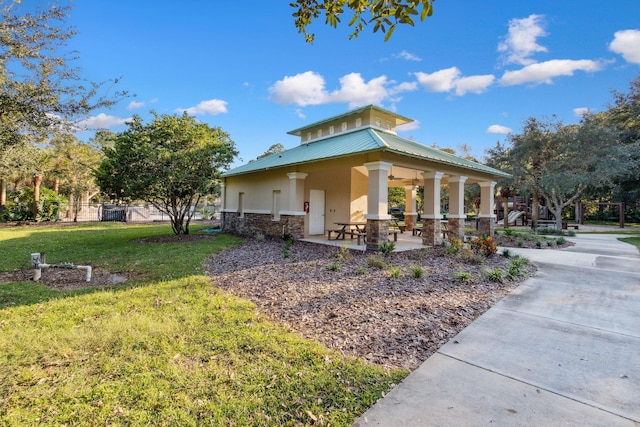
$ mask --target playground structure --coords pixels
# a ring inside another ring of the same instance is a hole
[[[508,225],[518,225],[518,223],[524,226],[528,225],[532,217],[532,210],[531,201],[528,197],[520,196],[512,196],[506,200],[509,212],[508,221]],[[619,202],[577,202],[575,210],[575,220],[576,224],[585,224],[585,206],[607,206],[618,207],[618,220],[620,229],[625,227],[625,203]],[[541,198],[539,209],[539,220],[546,222],[554,220],[554,216],[550,211],[546,205],[546,201]],[[504,200],[496,200],[496,214],[497,222],[503,221],[504,217]],[[563,228],[566,228],[566,221],[563,221]],[[522,212],[522,214],[517,213]]]

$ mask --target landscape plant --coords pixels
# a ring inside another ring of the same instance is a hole
[[[186,113],[182,115],[162,115],[152,112],[154,119],[147,125],[136,115],[127,123],[128,129],[113,136],[112,145],[104,147],[104,158],[95,172],[96,182],[105,196],[114,201],[144,200],[169,216],[174,234],[189,234],[189,224],[195,212],[192,208],[197,205],[202,197],[219,191],[216,184],[223,170],[227,169],[237,154],[234,143],[221,128],[198,122]]]

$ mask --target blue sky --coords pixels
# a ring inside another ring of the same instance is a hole
[[[463,143],[471,146],[476,157],[505,138],[508,131],[519,132],[524,118],[556,115],[567,123],[578,123],[581,111],[603,111],[612,100],[611,90],[627,92],[630,82],[640,74],[640,0],[597,1],[593,0],[495,0],[483,3],[476,0],[436,0],[432,17],[414,27],[400,26],[388,42],[368,29],[357,39],[348,40],[350,29],[345,25],[337,30],[323,24],[323,19],[312,26],[317,40],[310,46],[295,29],[288,0],[205,1],[92,0],[75,2],[68,21],[79,33],[67,46],[79,52],[78,66],[87,80],[96,81],[122,77],[119,88],[136,95],[107,110],[97,111],[86,123],[118,132],[125,129],[123,123],[135,113],[148,120],[152,109],[161,114],[186,111],[212,126],[221,126],[235,142],[241,156],[234,166],[255,158],[273,144],[280,143],[291,149],[299,140],[285,132],[360,106],[374,104],[417,120],[398,133],[427,145],[456,148]],[[85,132],[78,135],[84,139],[94,134]]]

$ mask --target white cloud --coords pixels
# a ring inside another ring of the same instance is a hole
[[[414,120],[414,121],[409,123],[397,126],[396,129],[397,132],[407,132],[419,129],[420,127],[420,123],[418,120]]]
[[[396,84],[384,75],[365,81],[360,73],[351,73],[339,78],[340,88],[333,91],[327,91],[324,77],[316,72],[308,71],[294,76],[287,76],[270,87],[271,100],[281,104],[294,104],[300,107],[330,103],[348,103],[350,108],[371,104],[380,104],[391,96],[403,92],[412,91],[418,87],[415,83],[404,83]]]
[[[590,113],[591,111],[591,109],[587,107],[581,107],[573,109],[573,112],[576,117],[582,117],[585,115]]]
[[[490,126],[489,126],[486,132],[488,134],[508,134],[512,132],[512,129],[508,127],[500,125],[492,125]]]
[[[404,50],[399,53],[393,55],[394,58],[403,59],[410,61],[414,61],[419,62],[423,59],[405,50]]]
[[[610,50],[623,56],[626,61],[631,63],[640,64],[640,30],[624,30],[618,31],[614,34],[614,40],[610,43],[609,48]]]
[[[284,79],[278,81],[269,88],[272,100],[280,104],[296,104],[300,106],[317,105],[325,102],[327,95],[324,77],[317,73],[310,71],[292,76],[285,76]]]
[[[77,122],[76,126],[80,132],[89,129],[107,129],[116,126],[122,125],[126,123],[132,119],[130,118],[121,118],[105,114],[106,113],[101,113],[96,116],[91,117],[87,119]]]
[[[552,79],[559,76],[571,76],[577,71],[593,72],[601,70],[605,62],[589,60],[564,60],[558,59],[529,65],[519,70],[505,72],[499,82],[505,86],[509,86],[527,83],[540,83],[553,84]]]
[[[128,110],[132,110],[141,108],[145,106],[146,105],[145,102],[142,102],[132,101],[128,104],[127,108]]]
[[[485,92],[490,85],[495,81],[495,75],[475,75],[477,76],[472,76],[460,78],[455,81],[455,91],[456,95],[461,96],[467,93],[472,93],[479,94]]]
[[[201,102],[195,106],[187,108],[178,108],[174,111],[179,112],[185,112],[190,115],[203,115],[207,114],[212,115],[217,115],[223,113],[227,113],[228,111],[226,107],[227,101],[216,99],[212,99],[210,100],[206,100]]]
[[[450,68],[441,70],[431,73],[418,72],[414,73],[419,83],[429,92],[448,92],[453,89],[455,80],[458,79],[461,73],[457,67],[452,67]]]
[[[456,95],[461,96],[467,93],[483,93],[495,80],[495,76],[491,75],[481,75],[461,77],[461,72],[456,66],[431,73],[418,72],[414,73],[418,81],[427,91],[434,92],[446,92],[455,91]]]
[[[303,110],[300,108],[299,108],[295,110],[295,112],[296,116],[301,119],[305,119],[306,117]]]
[[[504,42],[500,43],[497,50],[502,53],[504,62],[526,65],[536,62],[528,57],[537,52],[546,52],[547,48],[538,44],[537,39],[548,34],[544,31],[543,22],[544,16],[532,14],[529,17],[521,19],[513,19],[509,21],[509,30]]]
[[[349,102],[349,108],[354,108],[370,104],[380,104],[389,94],[385,86],[387,82],[386,76],[381,76],[366,82],[359,73],[351,73],[340,78],[341,88],[331,93],[329,99],[334,102]]]

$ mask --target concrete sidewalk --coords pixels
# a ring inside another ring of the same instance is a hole
[[[640,426],[640,255],[635,247],[618,241],[615,235],[583,235],[568,239],[577,244],[564,250],[510,249],[527,257],[541,268],[538,272],[456,336],[357,420],[354,426],[608,426]]]

